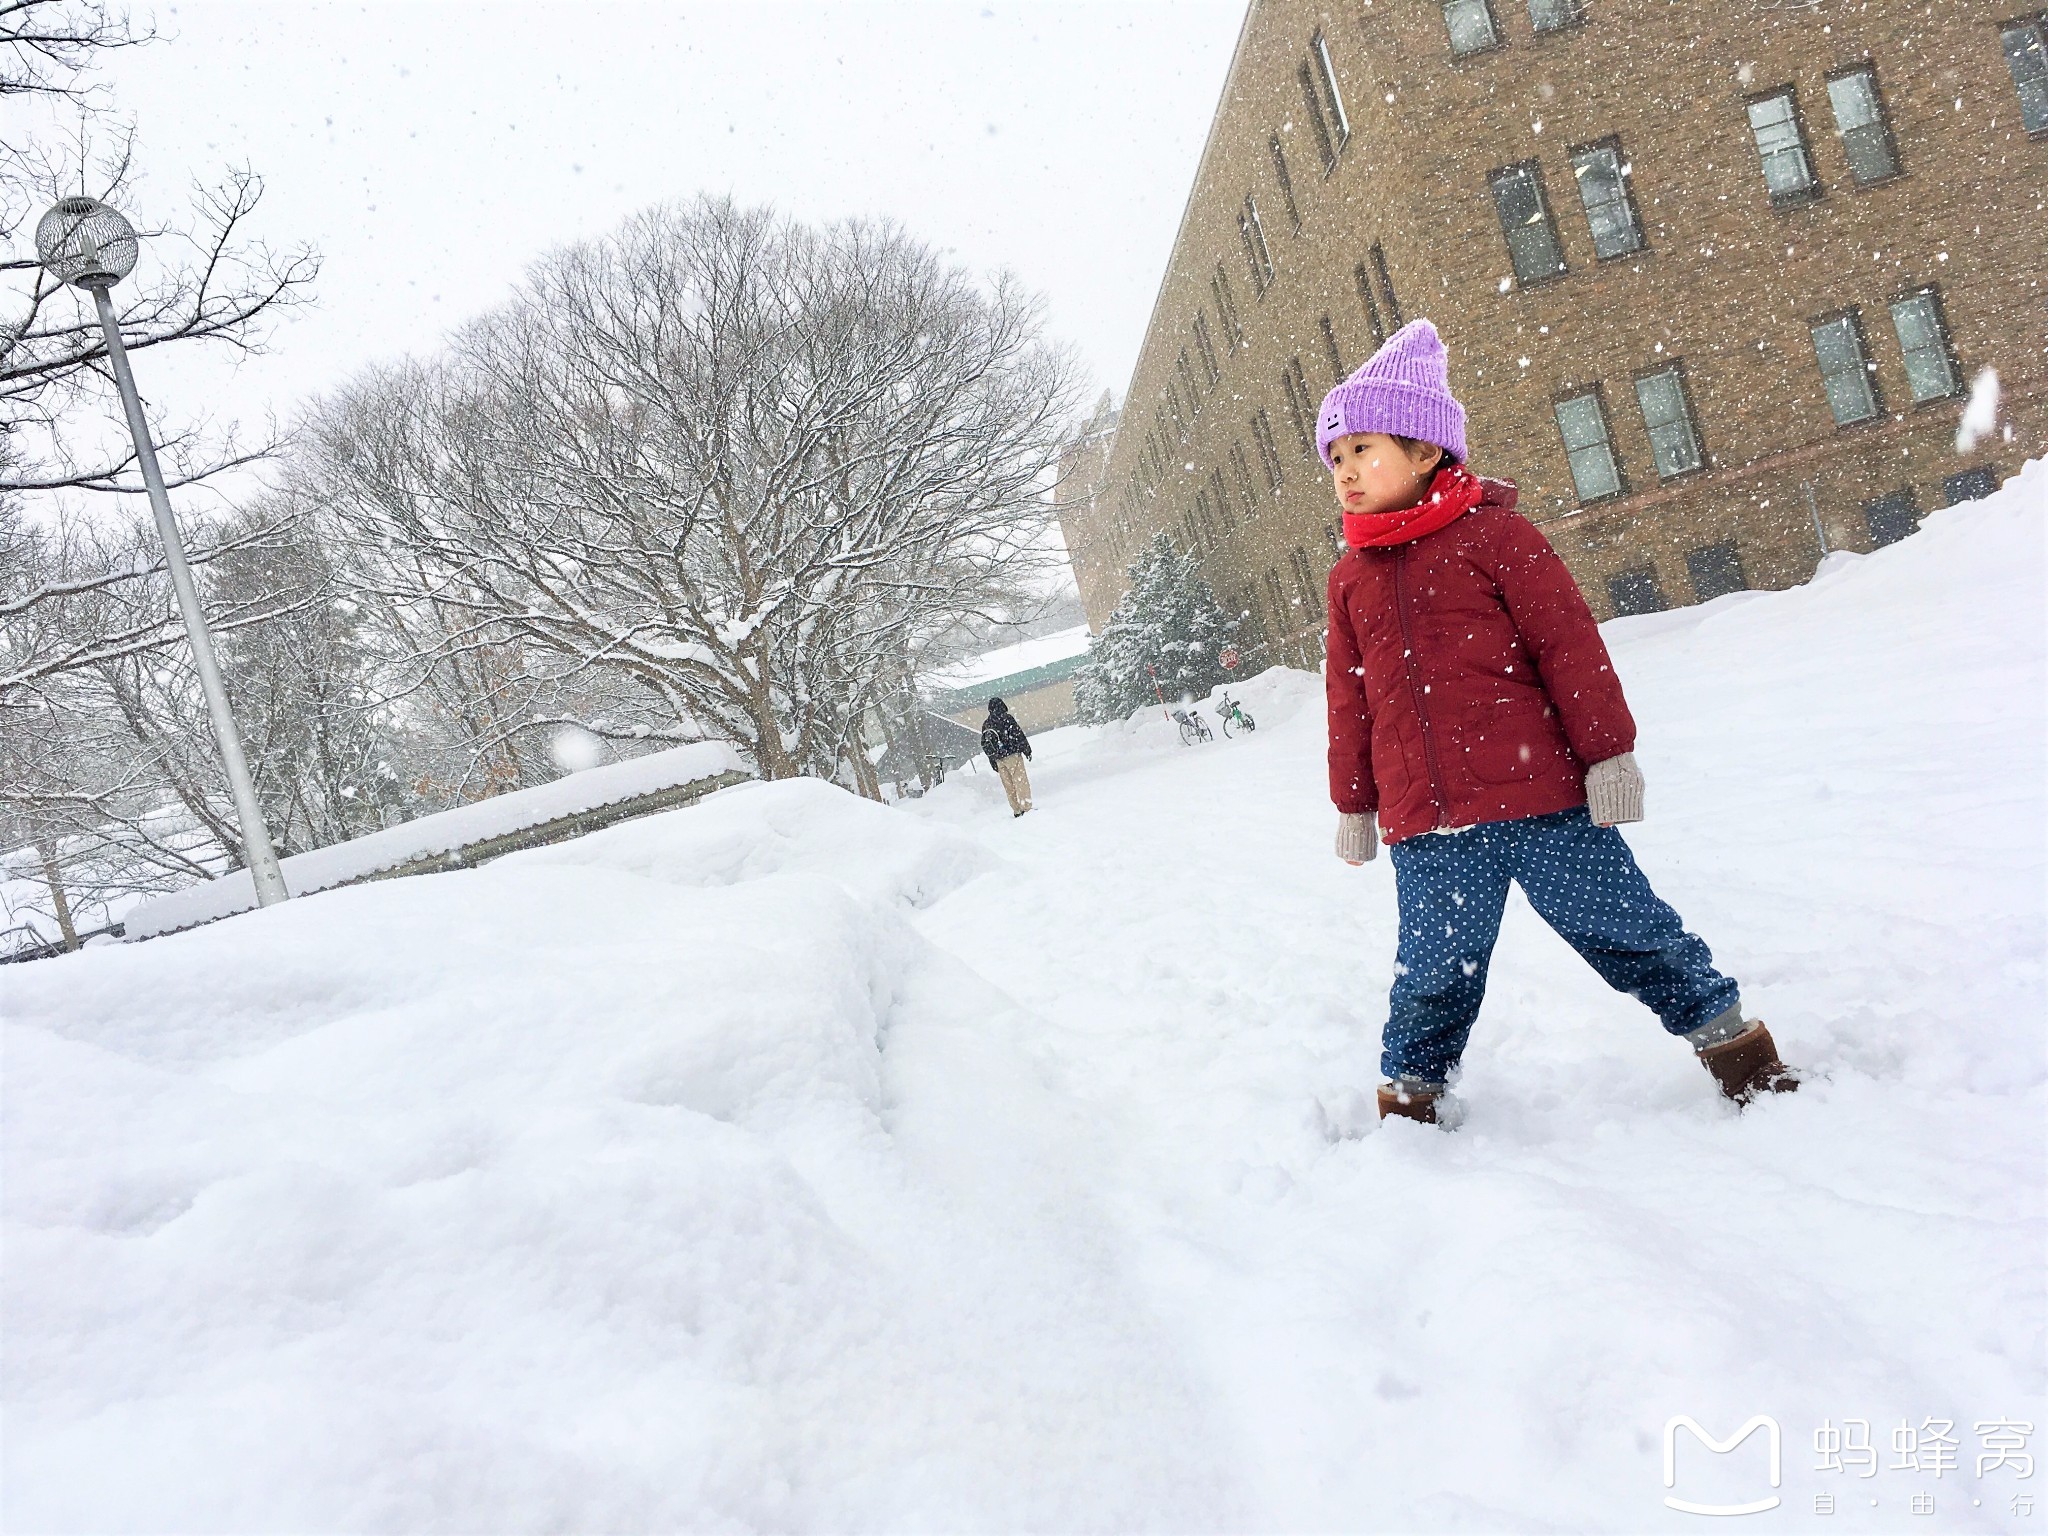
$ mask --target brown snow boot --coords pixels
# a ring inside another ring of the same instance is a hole
[[[1443,1091],[1390,1082],[1379,1085],[1377,1094],[1379,1117],[1383,1120],[1391,1116],[1403,1117],[1429,1124],[1438,1124],[1437,1105]]]
[[[1754,1021],[1734,1037],[1696,1052],[1725,1095],[1739,1104],[1746,1104],[1759,1094],[1796,1091],[1799,1082],[1780,1059],[1773,1039],[1763,1021]]]

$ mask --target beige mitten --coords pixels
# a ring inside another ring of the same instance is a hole
[[[1372,813],[1340,813],[1336,839],[1336,851],[1339,857],[1349,864],[1357,865],[1372,860],[1377,852],[1377,836]]]
[[[1593,764],[1587,771],[1585,781],[1589,813],[1596,824],[1606,826],[1643,821],[1644,817],[1644,779],[1630,751]]]

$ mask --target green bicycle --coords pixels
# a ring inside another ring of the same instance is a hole
[[[1240,705],[1231,699],[1226,691],[1221,696],[1216,708],[1226,738],[1240,731],[1248,733],[1256,729],[1255,721]]]

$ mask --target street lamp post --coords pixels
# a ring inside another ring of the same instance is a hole
[[[260,906],[287,900],[288,893],[261,810],[169,501],[108,290],[133,270],[139,252],[134,229],[119,212],[91,197],[62,199],[41,218],[35,235],[41,265],[60,281],[85,289],[93,296],[158,531],[166,550],[168,567],[237,810],[246,857]]]

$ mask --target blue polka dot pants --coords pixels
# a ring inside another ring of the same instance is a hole
[[[1610,984],[1648,1004],[1671,1034],[1685,1034],[1738,1004],[1737,984],[1715,968],[1709,948],[1651,888],[1617,828],[1597,826],[1583,806],[1549,814],[1480,825],[1458,833],[1412,835],[1389,848],[1397,882],[1400,930],[1397,968],[1383,1040],[1384,1075],[1442,1082],[1461,1058],[1483,997],[1510,880],[1521,886],[1534,910]]]

